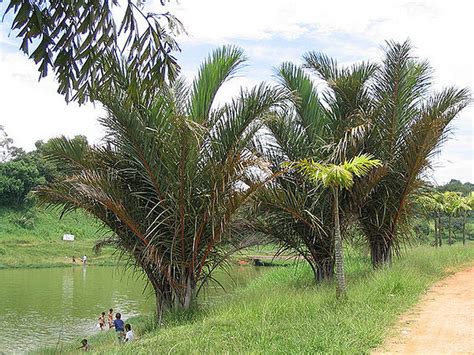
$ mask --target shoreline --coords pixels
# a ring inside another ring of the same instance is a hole
[[[215,353],[228,352],[232,353],[247,352],[256,353],[277,352],[282,349],[296,353],[312,352],[325,353],[367,353],[381,345],[395,324],[400,314],[417,304],[426,290],[438,281],[457,271],[474,264],[474,245],[436,249],[426,245],[407,250],[401,258],[396,258],[391,268],[373,271],[365,260],[362,264],[356,254],[347,260],[349,289],[347,302],[336,302],[333,282],[325,282],[320,285],[313,285],[309,268],[304,265],[272,269],[222,299],[210,304],[202,304],[188,314],[168,313],[164,319],[165,325],[160,328],[152,325],[153,316],[144,315],[133,320],[137,336],[136,342],[119,347],[111,337],[104,333],[89,338],[94,352],[107,354],[166,353],[170,351],[181,353]],[[74,352],[74,343],[64,343],[61,348],[66,353]],[[43,348],[34,353],[54,353],[53,349]]]
[[[83,267],[83,264],[63,263],[56,263],[34,264],[8,265],[5,265],[0,263],[0,270],[21,269],[36,269],[59,268],[66,268]],[[87,266],[99,267],[108,266],[106,267],[113,266],[119,266],[121,265],[114,262],[105,262],[101,263],[87,263]]]

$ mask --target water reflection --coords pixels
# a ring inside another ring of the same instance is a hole
[[[0,352],[23,352],[47,345],[54,346],[60,341],[69,341],[98,331],[98,314],[111,308],[122,313],[124,319],[140,314],[147,314],[153,312],[155,303],[150,291],[144,293],[145,281],[113,267],[95,267],[90,265],[82,267],[42,269],[20,269],[0,270],[0,325],[13,331],[0,331]],[[253,268],[236,269],[231,272],[232,278],[221,273],[218,278],[228,291],[234,287],[245,283],[260,271]],[[225,293],[219,286],[212,284],[199,295],[202,302],[209,302],[209,296],[217,297]]]
[[[0,324],[16,331],[10,332],[0,332],[0,352],[5,351],[23,352],[45,345],[54,345],[60,340],[66,341],[97,331],[97,319],[100,313],[107,310],[111,307],[123,313],[125,319],[138,314],[151,312],[153,308],[153,301],[141,292],[144,285],[143,281],[121,276],[109,267],[87,267],[73,268],[35,269],[0,270]]]

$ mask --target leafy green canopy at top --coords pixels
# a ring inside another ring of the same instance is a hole
[[[37,63],[40,79],[47,76],[49,69],[53,71],[59,84],[58,93],[65,96],[66,101],[74,100],[83,103],[89,100],[94,101],[96,94],[106,90],[114,90],[118,84],[116,80],[116,69],[125,63],[130,69],[134,69],[150,87],[167,80],[174,80],[178,75],[179,67],[173,53],[180,49],[173,36],[184,29],[178,19],[168,12],[158,13],[144,13],[144,2],[140,0],[128,0],[122,3],[117,0],[11,0],[2,18],[12,16],[11,28],[22,41],[20,49]],[[168,0],[160,0],[163,7]],[[124,13],[119,16],[120,9]]]
[[[367,174],[371,169],[382,165],[381,161],[373,158],[370,154],[363,154],[355,157],[348,161],[345,161],[341,164],[325,164],[317,162],[312,159],[304,159],[295,163],[285,164],[285,165],[295,167],[311,180],[315,182],[321,182],[324,187],[328,188],[332,187],[337,188],[350,189],[354,183],[354,177],[361,177]]]

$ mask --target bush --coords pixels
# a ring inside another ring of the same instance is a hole
[[[22,228],[29,229],[33,229],[35,225],[36,218],[36,214],[34,210],[27,210],[27,211],[19,215],[12,215],[10,218],[10,222],[13,223]]]

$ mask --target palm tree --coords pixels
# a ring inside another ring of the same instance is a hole
[[[302,68],[290,63],[283,63],[277,70],[278,86],[292,96],[290,105],[279,111],[265,122],[270,134],[262,139],[262,154],[270,163],[270,169],[276,173],[283,161],[295,161],[310,157],[318,161],[340,163],[353,157],[360,151],[359,142],[367,128],[367,123],[359,112],[370,109],[364,105],[364,95],[353,97],[354,92],[360,93],[366,82],[375,69],[375,65],[364,63],[337,70],[335,62],[320,54],[312,54],[310,58],[312,70],[321,77],[326,77],[330,83],[327,92],[319,93],[311,78]],[[329,192],[322,189],[316,189],[299,173],[293,170],[287,170],[271,184],[259,191],[257,199],[258,217],[253,227],[267,235],[269,239],[281,245],[284,251],[290,250],[303,257],[312,268],[316,282],[333,277],[334,254],[332,206]],[[352,212],[350,204],[342,203],[341,224],[343,228],[348,227]]]
[[[316,191],[301,175],[290,170],[286,170],[271,183],[259,191],[255,199],[257,210],[253,219],[252,228],[266,235],[269,240],[281,245],[281,251],[291,251],[304,258],[312,268],[316,283],[332,278],[334,265],[333,244],[330,239],[331,231],[330,206],[320,196],[320,191]],[[269,168],[275,173],[280,171],[282,162],[290,160],[295,161],[311,156],[315,157],[323,144],[321,137],[325,136],[327,119],[313,83],[303,70],[289,63],[285,63],[277,71],[280,89],[285,90],[292,99],[288,106],[266,120],[266,126],[270,134],[265,135],[259,142],[262,156],[270,163]]]
[[[462,231],[463,245],[466,245],[466,228],[467,216],[469,212],[470,210],[471,212],[470,200],[470,196],[464,197],[459,193],[457,198],[455,198],[453,202],[452,200],[453,206],[452,212],[454,216],[461,217],[462,219]]]
[[[433,218],[434,222],[434,239],[435,247],[441,246],[441,224],[440,220],[441,218],[441,214],[444,210],[443,195],[439,193],[429,193],[431,194],[422,195],[418,197],[417,201],[424,211]]]
[[[452,218],[457,216],[462,209],[469,207],[464,205],[464,201],[462,199],[461,193],[457,192],[449,191],[443,192],[444,209],[448,217],[448,244],[450,245],[454,243],[452,240]]]
[[[464,198],[464,202],[467,208],[464,210],[463,217],[463,245],[467,244],[466,243],[466,229],[467,219],[470,214],[474,209],[474,192],[470,192],[469,195]]]
[[[285,171],[283,175],[278,177],[255,194],[254,212],[249,219],[251,223],[250,228],[263,235],[268,242],[274,243],[280,247],[277,254],[286,253],[294,253],[297,257],[301,257],[310,265],[316,283],[332,278],[334,273],[334,252],[331,229],[333,222],[330,217],[330,205],[325,197],[328,194],[320,189],[315,189],[311,183],[302,178],[301,174],[289,171]],[[272,166],[272,171],[278,171],[277,166]]]
[[[198,74],[190,86],[181,78],[168,86],[159,87],[154,91],[142,92],[139,74],[127,71],[127,67],[111,68],[122,78],[123,88],[112,94],[106,93],[100,98],[108,114],[99,120],[107,132],[102,146],[84,148],[63,137],[54,141],[53,158],[65,166],[68,172],[64,178],[42,187],[36,192],[42,202],[51,206],[59,206],[66,212],[77,209],[82,209],[94,216],[113,232],[113,236],[102,242],[114,245],[145,273],[155,292],[158,318],[167,307],[189,308],[196,292],[197,285],[211,278],[213,270],[222,262],[225,255],[225,243],[238,232],[232,224],[238,209],[266,182],[252,172],[252,167],[259,164],[260,160],[249,147],[255,133],[261,126],[260,121],[273,107],[286,98],[286,94],[262,84],[250,90],[242,90],[238,96],[225,104],[218,105],[215,98],[222,85],[237,73],[246,60],[241,49],[229,46],[215,50],[200,67]]]
[[[471,102],[469,90],[450,88],[432,94],[431,69],[426,61],[421,61],[413,57],[410,42],[400,43],[388,42],[384,62],[379,66],[367,62],[342,69],[336,61],[320,53],[310,52],[304,56],[304,66],[323,80],[324,91],[319,95],[310,80],[300,69],[289,64],[283,64],[278,75],[283,86],[296,93],[294,108],[280,116],[268,127],[275,139],[276,151],[288,156],[293,150],[308,155],[296,159],[312,157],[317,160],[337,164],[363,153],[371,154],[381,159],[384,165],[375,169],[354,187],[350,194],[341,196],[343,217],[348,218],[355,213],[370,246],[372,263],[374,267],[390,263],[393,250],[397,252],[400,244],[409,233],[404,233],[411,216],[411,207],[420,188],[424,185],[422,176],[430,167],[432,157],[447,137],[450,122]]]
[[[431,158],[446,139],[450,123],[471,100],[468,89],[447,88],[439,92],[432,93],[431,69],[427,62],[418,60],[413,56],[410,42],[398,43],[388,42],[384,61],[372,78],[369,89],[372,109],[369,113],[370,119],[370,131],[364,143],[364,149],[384,162],[386,169],[373,192],[361,206],[360,223],[370,245],[373,266],[377,267],[390,262],[393,250],[397,248],[405,234],[403,228],[409,220],[415,195],[423,184],[422,175],[431,167]]]
[[[354,184],[354,177],[361,177],[367,175],[371,169],[381,166],[381,162],[369,155],[361,155],[353,158],[349,161],[346,161],[342,164],[323,164],[310,160],[302,160],[293,165],[297,168],[308,178],[314,183],[322,183],[325,189],[330,189],[333,199],[333,207],[332,211],[334,222],[334,239],[335,261],[337,287],[336,288],[336,295],[338,298],[345,295],[346,289],[346,285],[344,269],[342,240],[339,216],[339,194],[341,189],[350,190]]]

